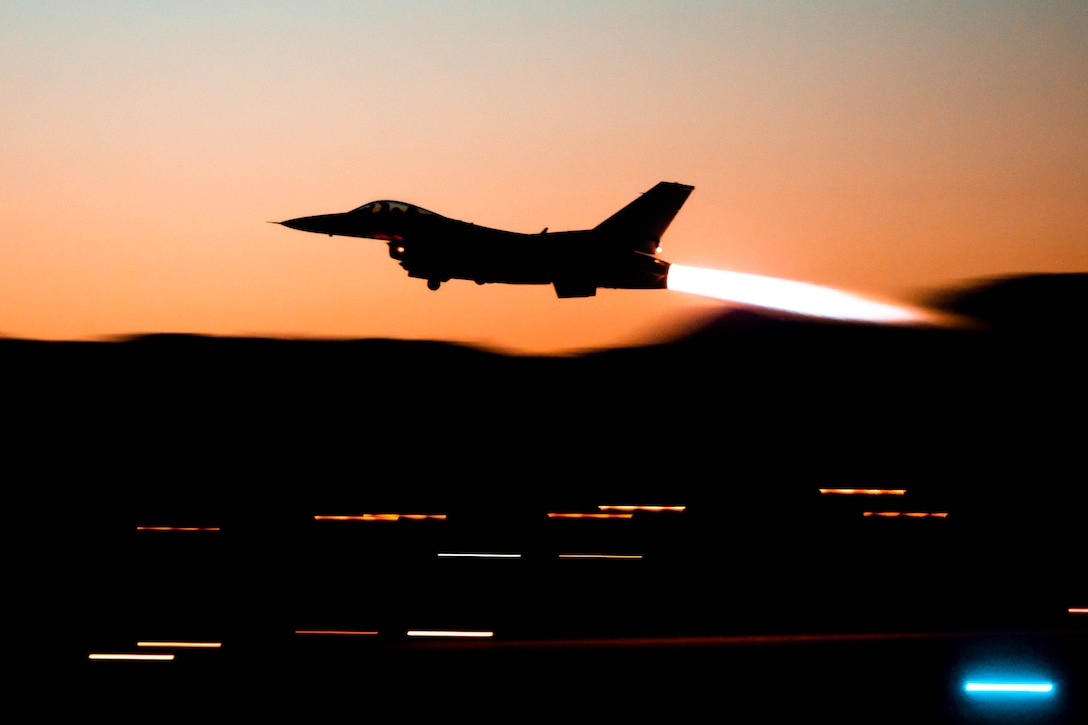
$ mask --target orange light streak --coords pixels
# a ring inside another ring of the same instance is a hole
[[[378,635],[378,631],[365,631],[343,630],[295,630],[295,635],[325,635],[364,636],[373,636]]]
[[[88,659],[93,660],[120,660],[143,661],[170,661],[175,659],[175,654],[130,654],[126,653],[110,654],[93,653],[88,655]]]
[[[451,630],[409,630],[406,636],[413,637],[443,637],[466,638],[489,638],[494,636],[493,631],[473,631]]]
[[[667,276],[667,287],[671,290],[692,293],[747,305],[830,319],[895,324],[911,324],[936,321],[936,316],[929,312],[876,301],[832,288],[766,276],[684,266],[672,263]]]
[[[1071,607],[1067,610],[1069,614],[1088,614],[1088,607],[1083,608]]]
[[[315,515],[314,519],[318,521],[326,520],[331,521],[396,521],[401,519],[416,520],[423,520],[427,519],[444,520],[447,518],[447,514],[414,514],[392,513],[368,513],[359,515]]]
[[[888,511],[872,512],[874,511],[867,511],[862,514],[867,517],[871,516],[886,517],[902,517],[921,518],[925,517],[946,518],[949,514],[946,512],[910,512]]]
[[[612,510],[623,511],[644,511],[659,512],[663,511],[678,512],[682,512],[686,510],[686,506],[646,505],[599,505],[598,508],[602,511],[608,511]]]
[[[847,495],[905,495],[906,489],[866,489],[844,488],[819,488],[820,494]]]
[[[547,514],[549,518],[580,518],[603,519],[629,519],[633,517],[633,513],[580,513],[574,512],[570,513],[554,512],[550,512]]]
[[[141,641],[136,643],[138,647],[161,647],[184,648],[221,648],[221,642],[197,642],[175,641]]]
[[[182,527],[160,526],[137,526],[136,529],[140,531],[215,531],[219,531],[221,527]]]

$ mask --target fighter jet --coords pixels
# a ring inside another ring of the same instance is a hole
[[[694,187],[673,182],[661,182],[595,227],[587,230],[549,232],[547,228],[536,234],[498,230],[452,219],[404,202],[385,200],[371,202],[347,212],[309,216],[277,222],[290,228],[315,233],[376,239],[388,243],[390,257],[398,261],[410,277],[424,279],[432,291],[451,279],[471,280],[481,285],[489,283],[524,284],[552,284],[559,298],[595,296],[597,288],[664,289],[670,264],[657,257],[662,236]]]

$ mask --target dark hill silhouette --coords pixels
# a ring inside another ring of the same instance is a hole
[[[937,293],[932,296],[931,303],[941,309],[973,318],[998,329],[1017,329],[1021,331],[1040,328],[1056,332],[1063,328],[1070,334],[1084,330],[1084,315],[1088,307],[1088,273],[1055,274],[1005,276],[972,282],[958,289]]]
[[[726,312],[699,330],[661,344],[557,358],[512,356],[441,342],[378,340],[296,340],[165,335],[137,336],[113,342],[0,341],[10,386],[8,413],[17,423],[12,444],[32,465],[76,481],[89,469],[105,469],[117,490],[160,490],[214,490],[220,498],[268,491],[270,485],[289,499],[377,485],[437,498],[580,494],[590,483],[620,492],[658,491],[665,480],[677,494],[707,485],[702,470],[720,471],[721,491],[828,482],[908,481],[966,490],[1024,479],[1043,487],[1069,481],[1065,470],[1078,467],[1075,419],[1085,413],[1084,359],[1076,328],[1052,324],[1000,326],[985,330],[909,329],[770,316],[744,310]],[[956,310],[1027,309],[1014,303],[1018,290],[1037,300],[1072,300],[1085,275],[1007,281],[962,298]]]

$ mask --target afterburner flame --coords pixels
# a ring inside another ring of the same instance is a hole
[[[870,322],[888,324],[911,324],[936,322],[935,316],[925,311],[871,300],[851,293],[811,284],[758,275],[700,268],[672,264],[667,275],[667,289],[691,293],[741,304],[836,320]]]

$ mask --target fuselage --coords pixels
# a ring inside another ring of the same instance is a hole
[[[632,226],[629,210],[657,212],[643,200],[659,189],[661,184],[593,230],[529,233],[500,230],[452,219],[404,202],[386,200],[371,202],[348,212],[302,217],[280,223],[290,228],[329,235],[376,239],[388,243],[389,253],[411,277],[426,279],[433,290],[449,279],[471,280],[478,283],[553,284],[559,297],[592,296],[598,287],[651,289],[664,288],[669,264],[655,256],[660,235],[692,188],[668,183],[665,187],[680,187],[679,197],[662,224],[660,213],[650,217],[658,225],[644,234]]]

